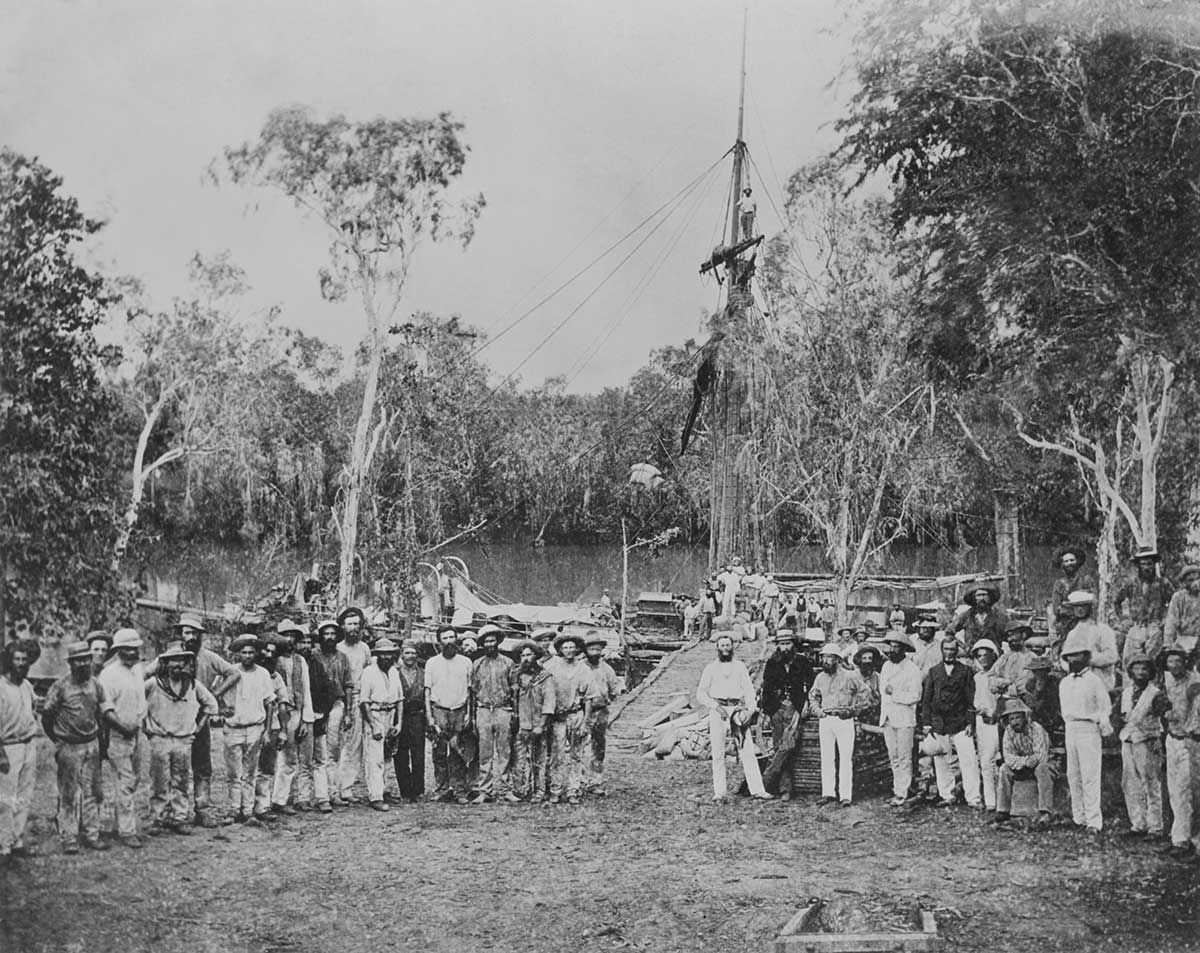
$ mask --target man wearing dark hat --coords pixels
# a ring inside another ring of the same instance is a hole
[[[1194,660],[1200,636],[1200,565],[1187,565],[1180,573],[1181,589],[1174,593],[1170,601],[1164,623],[1164,647],[1181,648]]]
[[[1049,732],[1061,730],[1063,726],[1060,710],[1058,686],[1059,677],[1049,656],[1045,654],[1039,655],[1034,654],[1027,664],[1024,675],[1017,685],[1016,695],[1031,711],[1030,717],[1041,725]]]
[[[332,706],[326,717],[325,740],[327,766],[326,771],[329,781],[329,799],[331,807],[339,807],[347,803],[341,800],[340,766],[343,728],[348,711],[353,721],[352,707],[357,689],[355,679],[351,671],[350,656],[338,650],[342,635],[341,625],[334,618],[317,622],[318,651],[314,652],[310,660],[310,665],[323,667],[334,688],[335,696]]]
[[[1122,651],[1122,662],[1127,668],[1131,657],[1145,655],[1152,659],[1157,658],[1162,649],[1165,615],[1175,588],[1159,574],[1159,554],[1154,547],[1141,547],[1133,558],[1135,576],[1118,587],[1111,603],[1115,627],[1124,640]]]
[[[516,754],[512,787],[518,797],[538,804],[544,800],[549,785],[548,770],[548,746],[552,735],[556,701],[551,675],[543,670],[537,662],[543,651],[537,642],[527,641],[521,645],[514,680],[514,692],[516,696],[517,720]]]
[[[1166,731],[1165,745],[1167,789],[1173,816],[1170,853],[1177,858],[1188,858],[1200,844],[1200,826],[1196,825],[1195,805],[1200,781],[1200,675],[1191,669],[1189,652],[1176,643],[1164,649],[1162,657],[1165,670],[1163,686],[1171,706],[1164,719]]]
[[[1062,575],[1056,579],[1052,589],[1049,618],[1053,640],[1061,642],[1075,624],[1076,618],[1073,612],[1065,604],[1068,595],[1072,592],[1080,590],[1096,592],[1097,583],[1093,574],[1083,568],[1086,563],[1086,553],[1081,547],[1069,546],[1060,550],[1056,556],[1056,566],[1061,569]]]
[[[428,731],[432,744],[435,785],[434,798],[441,801],[452,800],[466,804],[468,799],[467,764],[462,747],[462,735],[467,723],[472,665],[458,650],[458,634],[454,628],[444,627],[439,633],[440,653],[427,661],[425,668],[425,702]]]
[[[1049,761],[1050,744],[1048,735],[1041,725],[1031,719],[1029,707],[1017,698],[1006,703],[1003,715],[1005,730],[1002,737],[1002,762],[998,770],[996,812],[992,824],[1005,824],[1011,819],[1012,786],[1016,780],[1036,780],[1039,817],[1037,826],[1045,828],[1051,824],[1054,796],[1054,778]]]
[[[302,631],[296,636],[295,651],[307,664],[311,719],[308,723],[309,740],[299,743],[299,762],[295,785],[295,805],[298,810],[306,811],[315,809],[326,814],[333,812],[330,797],[332,772],[328,752],[328,717],[335,703],[343,698],[342,686],[336,685],[330,677],[315,645],[315,638],[309,631]]]
[[[363,670],[371,663],[370,648],[362,641],[366,615],[357,607],[348,607],[340,613],[337,620],[343,632],[343,640],[338,646],[338,650],[347,656],[349,669],[353,683],[352,697],[346,704],[341,725],[341,730],[338,775],[338,799],[347,803],[357,803],[357,798],[351,791],[359,776],[363,763],[363,728],[359,715],[358,698]]]
[[[413,639],[405,639],[401,647],[400,662],[396,669],[402,689],[400,732],[398,736],[393,762],[399,794],[402,799],[411,803],[418,801],[425,792],[425,755],[426,733],[424,668],[419,664],[417,644]]]
[[[77,642],[67,647],[67,661],[71,672],[51,685],[43,706],[42,721],[46,735],[55,744],[58,790],[58,830],[64,854],[78,853],[81,831],[84,846],[102,851],[108,846],[99,840],[100,827],[95,778],[100,770],[100,757],[97,739],[105,713],[113,709],[92,674],[92,655],[87,642]]]
[[[852,664],[866,688],[864,704],[858,715],[858,720],[863,723],[877,724],[880,714],[879,674],[883,663],[882,647],[886,643],[873,641],[859,645],[852,656]],[[892,632],[900,631],[893,628]]]
[[[914,734],[917,722],[917,706],[921,698],[923,674],[910,657],[914,647],[907,634],[891,630],[884,638],[887,658],[879,675],[880,710],[879,723],[883,730],[893,777],[893,797],[889,802],[893,807],[905,804],[912,783]]]
[[[777,648],[764,665],[760,702],[760,708],[770,721],[772,742],[778,748],[790,724],[804,713],[808,693],[812,685],[814,675],[812,663],[799,649],[800,638],[790,630],[783,629],[775,638]],[[786,801],[792,798],[792,773],[791,766],[799,752],[800,732],[798,728],[793,733],[794,740],[792,750],[780,767],[779,776],[779,793]]]
[[[259,642],[252,634],[242,634],[230,642],[229,651],[238,661],[238,681],[226,698],[225,727],[224,731],[226,770],[229,789],[230,821],[247,822],[251,819],[254,805],[254,782],[261,749],[265,739],[268,724],[273,718],[276,696],[270,673],[258,665]]]
[[[375,662],[364,671],[361,682],[360,706],[363,723],[364,749],[364,766],[370,808],[384,813],[390,809],[384,801],[386,752],[399,733],[401,726],[402,708],[401,704],[402,692],[399,676],[394,667],[400,649],[390,638],[378,639],[372,651]]]
[[[192,613],[183,613],[174,629],[185,650],[194,654],[195,684],[209,690],[220,704],[223,696],[236,681],[237,668],[218,654],[203,646],[204,625],[201,617]],[[196,822],[205,827],[219,826],[211,811],[212,748],[210,719],[205,718],[196,733],[192,748],[192,770]]]
[[[917,639],[914,643],[914,650],[912,660],[923,675],[941,661],[940,641],[935,638],[939,628],[937,621],[926,619],[918,622],[916,626]]]
[[[607,642],[597,630],[589,630],[585,635],[584,675],[587,687],[584,702],[584,728],[588,749],[583,758],[583,782],[586,793],[599,796],[606,795],[603,770],[606,753],[606,741],[609,705],[621,692],[622,684],[612,667],[602,658]]]
[[[987,584],[977,584],[968,596],[968,605],[961,609],[947,631],[953,634],[961,633],[968,653],[979,639],[987,639],[997,646],[1003,642],[1008,621],[1006,613],[997,606],[1001,596],[997,587]]]
[[[498,652],[503,631],[496,625],[485,625],[479,629],[478,639],[483,651],[472,667],[471,686],[472,718],[479,736],[479,775],[473,804],[501,799],[518,800],[509,790],[506,774],[511,754],[512,688],[513,663]]]
[[[583,750],[587,740],[585,725],[584,702],[588,687],[585,666],[579,656],[585,649],[584,639],[575,633],[562,633],[556,637],[553,644],[560,655],[547,661],[543,667],[551,674],[555,697],[555,711],[550,756],[550,803],[557,804],[565,797],[568,804],[578,804],[582,787],[583,763]]]
[[[1122,690],[1120,708],[1124,724],[1120,730],[1122,762],[1122,789],[1133,835],[1159,837],[1163,830],[1162,800],[1163,768],[1162,718],[1171,708],[1170,702],[1165,692],[1152,682],[1155,672],[1154,663],[1148,655],[1132,655],[1126,664],[1128,680]]]
[[[311,678],[306,659],[295,650],[297,636],[306,635],[305,628],[289,619],[284,619],[277,624],[276,638],[277,650],[276,673],[282,680],[288,696],[288,717],[284,725],[283,743],[276,758],[271,800],[273,812],[292,816],[298,812],[292,803],[301,761],[312,767],[312,727],[315,717],[311,695]]]
[[[153,835],[168,831],[189,835],[194,814],[192,803],[192,747],[197,730],[218,713],[218,705],[214,696],[193,678],[194,655],[179,642],[173,642],[158,656],[155,677],[145,685],[147,710],[144,726],[150,749],[151,823],[148,832]]]

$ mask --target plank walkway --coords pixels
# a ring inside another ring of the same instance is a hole
[[[663,659],[639,686],[635,687],[628,700],[610,721],[608,740],[609,748],[624,754],[640,755],[642,730],[637,724],[671,700],[673,695],[686,694],[695,706],[695,691],[705,666],[717,657],[713,642],[696,642],[687,645]],[[755,672],[755,663],[764,653],[764,643],[760,641],[739,644],[736,655]],[[773,647],[768,643],[765,648],[768,653]]]

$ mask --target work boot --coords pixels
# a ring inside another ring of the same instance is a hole
[[[110,849],[110,845],[104,841],[98,838],[85,838],[82,842],[83,846],[88,849],[100,852],[106,851]]]
[[[333,813],[333,808],[330,801],[322,801],[318,803],[317,808],[322,814],[329,814]]]
[[[998,812],[985,823],[990,826],[1001,826],[1011,822],[1011,814],[1008,812]]]
[[[161,835],[166,832],[166,827],[162,821],[156,819],[151,822],[146,831],[149,836],[156,837]]]
[[[76,855],[80,853],[80,847],[78,843],[74,842],[67,842],[62,845],[62,853],[65,855]]]
[[[120,835],[118,838],[121,844],[130,849],[138,850],[144,847],[142,840],[136,835]]]
[[[272,809],[274,813],[289,816],[294,816],[298,813],[295,807],[290,804],[273,804]]]
[[[374,800],[369,802],[369,806],[374,810],[380,812],[390,812],[390,806],[382,800]]]
[[[176,835],[184,836],[188,836],[192,834],[192,827],[186,823],[182,822],[177,822],[169,825],[169,830]]]
[[[26,859],[37,857],[40,853],[38,849],[32,846],[22,845],[12,847],[11,855],[15,858]]]

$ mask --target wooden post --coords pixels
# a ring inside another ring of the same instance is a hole
[[[629,548],[627,538],[626,520],[622,517],[622,540],[623,574],[621,604],[621,609],[619,621],[619,640],[622,647],[626,649],[625,632],[625,623],[627,611],[628,577],[628,560]]]

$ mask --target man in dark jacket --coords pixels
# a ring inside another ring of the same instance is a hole
[[[776,757],[783,756],[779,768],[779,793],[786,801],[791,799],[792,772],[791,765],[798,754],[800,734],[798,719],[803,713],[806,700],[814,678],[813,666],[809,660],[799,649],[800,638],[789,630],[781,629],[775,639],[778,647],[764,667],[760,704],[761,710],[770,719],[772,740],[776,747]],[[784,737],[794,738],[790,754],[786,754],[778,749]],[[786,730],[796,721],[791,733]]]
[[[969,805],[978,809],[982,807],[981,792],[981,778],[972,729],[974,722],[974,672],[957,660],[961,645],[956,639],[947,639],[941,644],[942,662],[926,672],[920,708],[920,720],[933,755],[941,808],[954,805],[954,777],[950,762],[950,753],[957,752],[965,795]]]
[[[967,650],[972,652],[975,642],[986,638],[998,646],[1004,642],[1008,623],[1007,614],[996,605],[1000,600],[1000,591],[994,586],[980,583],[967,596],[967,606],[962,607],[949,628],[951,634],[961,633]]]

